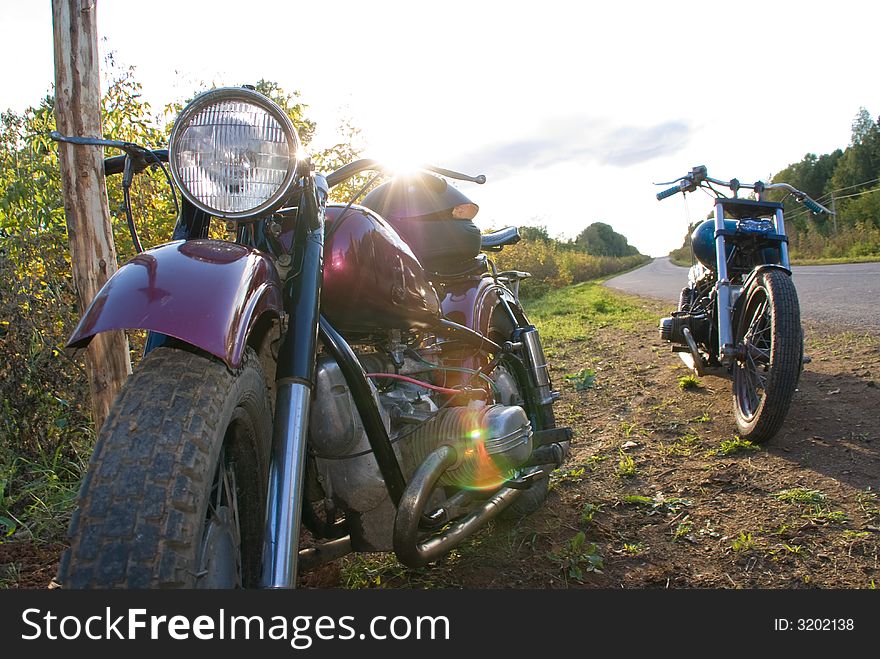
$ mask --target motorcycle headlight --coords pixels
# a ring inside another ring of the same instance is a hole
[[[196,207],[214,216],[226,219],[244,220],[271,212],[281,204],[295,179],[300,142],[292,122],[278,105],[261,94],[245,88],[222,88],[203,93],[186,106],[177,119],[171,133],[169,148],[169,159],[173,178],[184,196]]]

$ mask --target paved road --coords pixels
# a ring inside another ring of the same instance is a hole
[[[793,271],[794,281],[797,289],[803,318],[880,331],[880,263],[864,263],[821,266],[794,266]],[[677,304],[680,291],[687,281],[687,269],[674,265],[664,256],[655,260],[641,268],[608,280],[605,285],[628,292],[672,301]]]

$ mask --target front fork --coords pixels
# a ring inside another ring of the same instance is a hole
[[[720,199],[715,206],[715,224],[716,232],[715,237],[717,272],[716,294],[717,308],[717,316],[720,360],[723,365],[730,366],[736,354],[732,326],[734,298],[733,300],[733,287],[728,278],[725,238],[723,234],[724,228],[724,217],[723,204]],[[775,212],[775,230],[777,234],[785,236],[785,228],[783,210],[778,208]],[[787,243],[783,241],[780,245],[780,264],[787,269],[791,269]]]
[[[724,234],[724,214],[723,205],[720,200],[715,206],[715,238],[717,273],[717,282],[715,287],[717,308],[718,338],[719,346],[719,359],[723,365],[728,366],[732,363],[735,351],[732,335],[732,323],[731,284],[728,277],[726,248]]]
[[[285,284],[285,306],[290,320],[280,351],[277,364],[273,448],[270,465],[263,547],[261,588],[292,588],[296,584],[309,414],[315,371],[322,272],[324,227],[323,190],[316,187],[313,179],[308,179],[311,183],[304,191],[293,242],[292,271],[296,273]]]

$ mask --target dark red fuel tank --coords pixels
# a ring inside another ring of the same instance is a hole
[[[440,303],[438,295],[411,249],[386,221],[370,210],[359,206],[328,205],[326,212],[322,312],[340,332],[369,333],[390,329],[429,329],[440,320]]]

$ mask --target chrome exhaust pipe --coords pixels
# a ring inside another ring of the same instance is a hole
[[[393,540],[394,551],[401,563],[412,568],[421,567],[441,557],[495,517],[518,497],[521,490],[505,487],[494,493],[464,518],[452,523],[451,527],[441,533],[430,535],[419,528],[431,495],[442,476],[458,463],[457,451],[451,446],[443,445],[431,452],[418,468],[409,482],[400,501],[394,525]]]

